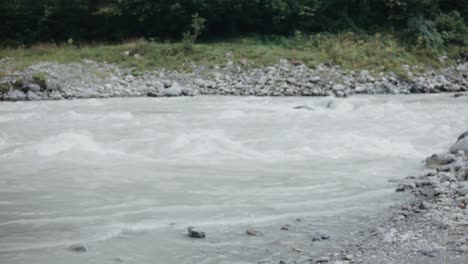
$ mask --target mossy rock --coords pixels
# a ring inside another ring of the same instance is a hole
[[[42,72],[37,72],[39,73],[34,74],[32,78],[34,83],[40,86],[42,91],[47,89],[47,82],[46,84],[47,78],[47,74]]]
[[[0,83],[0,94],[6,93],[12,88],[10,83]]]

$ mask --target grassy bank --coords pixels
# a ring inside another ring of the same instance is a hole
[[[163,43],[138,40],[120,44],[106,44],[100,43],[83,45],[79,47],[66,44],[61,45],[51,44],[37,44],[27,48],[6,48],[0,49],[0,57],[9,57],[14,58],[15,64],[7,69],[0,68],[3,72],[17,70],[42,61],[77,62],[87,59],[115,63],[124,67],[133,67],[139,70],[148,70],[160,68],[183,70],[190,70],[189,64],[193,62],[197,64],[208,66],[221,65],[226,63],[228,53],[232,54],[233,61],[241,63],[247,67],[265,66],[277,63],[279,59],[284,58],[291,60],[300,61],[311,67],[324,62],[340,65],[345,68],[354,70],[365,69],[388,72],[402,73],[401,64],[432,66],[436,68],[446,66],[454,63],[458,57],[459,52],[468,48],[459,46],[450,46],[442,50],[436,50],[419,47],[410,47],[400,43],[393,35],[366,35],[360,36],[350,33],[337,35],[323,35],[305,36],[298,34],[292,38],[277,37],[247,38],[191,45],[186,43]],[[439,60],[440,55],[445,55],[449,58],[444,61]]]

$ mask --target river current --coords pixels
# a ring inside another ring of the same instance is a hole
[[[316,98],[224,97],[94,99],[86,100],[0,103],[0,264],[61,263],[162,263],[167,264],[204,263],[208,264],[237,263],[277,263],[281,260],[300,260],[334,248],[357,235],[378,215],[385,214],[385,208],[404,198],[394,192],[395,184],[388,181],[420,173],[423,167],[422,160],[432,153],[445,151],[468,126],[468,97],[456,98],[442,95],[356,96],[345,99]],[[207,233],[206,239],[190,239],[185,235],[187,226],[196,226]],[[89,252],[81,254],[66,249],[75,243],[88,244]],[[329,241],[311,242],[314,232],[324,232],[332,236]],[[245,234],[247,228],[263,232],[262,236],[252,237]],[[286,224],[290,225],[289,231],[279,229]]]

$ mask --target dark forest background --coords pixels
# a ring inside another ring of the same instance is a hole
[[[202,37],[206,39],[227,38],[252,34],[265,35],[293,35],[298,32],[309,33],[327,32],[332,33],[347,31],[362,33],[389,32],[397,35],[409,42],[425,42],[430,46],[436,47],[452,43],[466,44],[468,32],[466,27],[468,19],[468,0],[0,0],[0,33],[2,42],[13,45],[41,42],[63,42],[71,39],[75,42],[106,41],[118,41],[140,37],[157,40],[176,40],[181,38],[183,33],[190,29],[193,15],[197,14],[206,20]]]

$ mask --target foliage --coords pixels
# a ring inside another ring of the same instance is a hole
[[[450,43],[459,43],[466,38],[466,23],[468,19],[468,0],[156,0],[0,0],[0,16],[2,20],[0,31],[4,44],[14,45],[29,44],[39,42],[50,42],[61,43],[73,39],[73,45],[93,41],[119,41],[138,38],[161,40],[185,38],[193,43],[199,36],[200,31],[194,37],[193,14],[199,14],[198,18],[204,18],[204,39],[211,39],[244,36],[249,34],[293,36],[297,31],[305,33],[337,33],[351,31],[357,33],[396,32],[407,38],[411,37],[410,42],[416,43],[420,40],[433,47]],[[412,38],[410,33],[417,33]],[[187,31],[191,24],[191,30]]]
[[[192,51],[193,49],[193,45],[204,29],[205,27],[206,19],[203,18],[198,15],[198,13],[196,13],[192,16],[191,31],[187,31],[183,33],[182,42],[184,46],[184,48],[188,51]]]
[[[451,13],[447,14],[442,14],[435,19],[435,26],[438,32],[440,32],[442,39],[447,43],[460,43],[462,44],[467,41],[468,35],[468,29],[461,17],[460,13],[456,11],[452,11]]]

